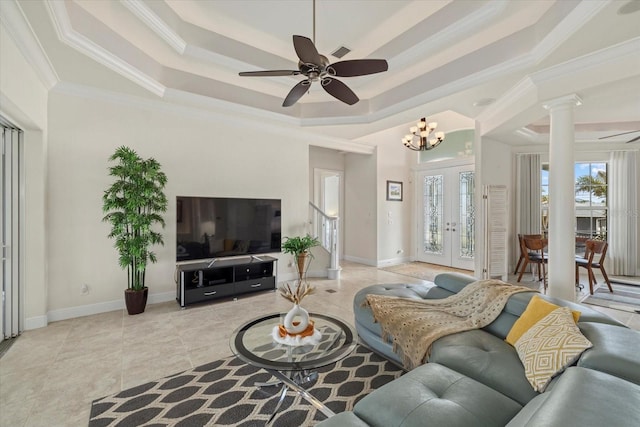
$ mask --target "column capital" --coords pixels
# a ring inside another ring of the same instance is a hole
[[[543,107],[548,110],[550,110],[556,107],[563,106],[578,106],[582,105],[582,99],[576,94],[570,94],[544,102]]]

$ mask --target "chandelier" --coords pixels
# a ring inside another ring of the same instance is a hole
[[[417,125],[410,127],[410,134],[407,134],[402,140],[403,144],[408,148],[415,151],[423,151],[430,150],[436,147],[444,140],[445,136],[444,132],[434,132],[437,126],[436,122],[427,123],[425,118],[421,118]],[[419,145],[414,144],[414,140],[417,136]],[[433,137],[429,139],[430,135]]]

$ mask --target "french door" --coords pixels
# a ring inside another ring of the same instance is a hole
[[[419,232],[417,260],[430,263],[470,270],[474,270],[475,241],[475,215],[474,192],[475,188],[474,169],[473,164],[442,169],[437,169],[419,172],[418,222]]]

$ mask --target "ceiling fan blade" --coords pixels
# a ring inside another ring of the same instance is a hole
[[[293,87],[285,99],[282,105],[284,107],[288,107],[293,105],[307,92],[310,87],[311,82],[307,79],[300,82]]]
[[[359,101],[359,99],[355,93],[343,83],[340,81],[329,77],[325,77],[322,81],[322,86],[325,91],[337,99],[349,105],[353,105]]]
[[[640,130],[632,130],[634,131],[629,131],[607,136],[598,138],[599,139],[605,139],[614,137],[628,134],[636,132],[640,132]]]
[[[256,71],[240,72],[238,76],[254,76],[258,77],[265,76],[286,76],[299,75],[301,71],[295,70],[265,70],[263,71]]]
[[[634,138],[626,142],[626,143],[630,143],[640,140],[640,136],[638,136]]]
[[[331,64],[327,69],[330,73],[339,77],[349,77],[367,75],[388,71],[388,64],[386,60],[382,59],[360,59],[358,60],[351,60],[341,61]]]
[[[313,42],[309,38],[302,36],[297,35],[293,35],[293,42],[296,53],[299,58],[301,62],[320,66],[322,64],[322,60]]]

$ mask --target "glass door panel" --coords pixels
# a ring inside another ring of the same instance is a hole
[[[474,196],[475,186],[473,166],[468,166],[421,172],[419,178],[421,188],[418,214],[420,235],[417,259],[420,261],[459,268],[473,270],[474,266],[475,244],[475,215]]]

